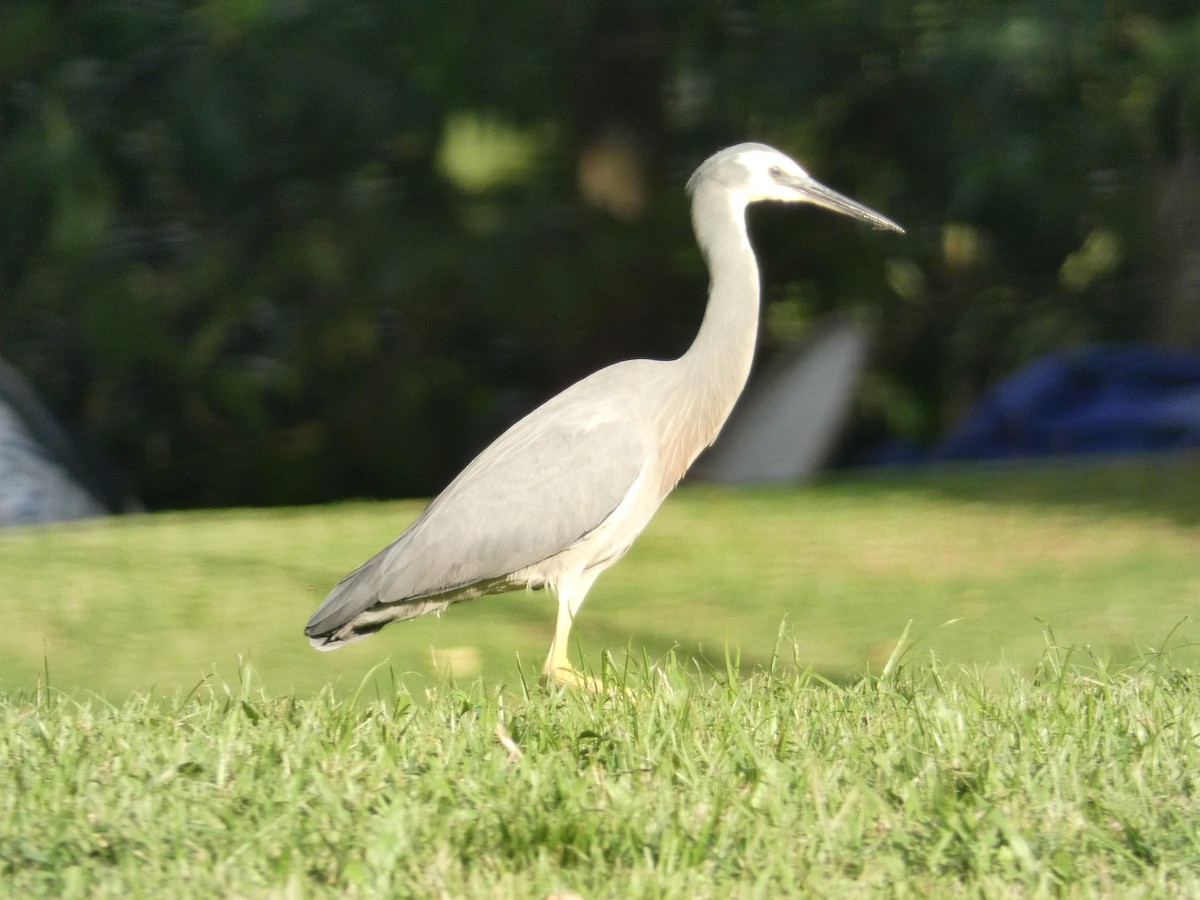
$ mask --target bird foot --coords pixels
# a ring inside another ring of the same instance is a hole
[[[621,689],[608,686],[600,679],[580,672],[569,666],[561,666],[553,668],[548,668],[539,679],[542,686],[548,686],[555,683],[569,687],[583,689],[598,695],[608,694],[613,695],[621,693]],[[630,691],[626,689],[622,691],[628,695]]]

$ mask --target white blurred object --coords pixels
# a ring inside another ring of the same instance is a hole
[[[844,423],[867,360],[869,337],[864,329],[839,317],[815,327],[811,335],[786,349],[762,377],[750,385],[734,409],[718,440],[697,465],[698,478],[724,484],[783,483],[800,481],[820,470],[828,461]]]
[[[82,451],[74,445],[20,373],[0,359],[0,526],[37,524],[107,515],[118,509],[103,500],[103,476],[96,475],[98,467],[87,462]]]

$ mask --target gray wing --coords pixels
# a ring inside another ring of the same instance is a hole
[[[444,608],[451,599],[426,600],[454,592],[459,600],[512,586],[510,575],[559,553],[598,527],[624,499],[653,453],[649,437],[636,421],[605,404],[606,413],[596,413],[567,394],[554,399],[511,427],[469,464],[398,539],[342,580],[313,615],[305,631],[316,646],[353,639],[353,634],[334,634],[361,616],[353,631],[372,632],[388,622]],[[376,607],[379,615],[363,615]]]

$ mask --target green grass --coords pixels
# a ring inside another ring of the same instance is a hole
[[[1195,662],[1193,613],[1200,607],[1200,458],[1168,464],[1144,463],[1019,470],[960,470],[832,482],[804,489],[735,491],[689,488],[672,496],[626,559],[599,578],[574,631],[585,657],[596,660],[602,650],[658,657],[669,651],[719,664],[730,646],[748,667],[766,662],[782,620],[798,643],[801,662],[840,682],[881,667],[908,621],[926,649],[947,661],[1029,670],[1043,651],[1047,624],[1063,645],[1089,645],[1119,661],[1172,639],[1180,664]],[[419,509],[418,503],[357,503],[323,508],[166,514],[0,534],[0,692],[34,688],[48,667],[50,684],[69,693],[96,692],[117,700],[131,691],[186,692],[208,674],[236,682],[240,659],[252,664],[269,691],[310,695],[330,683],[351,692],[373,666],[383,663],[419,687],[449,664],[461,679],[480,674],[490,683],[514,683],[519,665],[536,672],[547,652],[554,618],[553,601],[543,592],[501,594],[394,627],[337,653],[315,653],[300,634],[309,614],[339,577],[388,542]]]
[[[333,655],[309,650],[299,631],[331,582],[395,534],[417,504],[355,504],[323,509],[173,514],[0,534],[0,896],[361,897],[1193,896],[1200,892],[1200,687],[1191,614],[1200,602],[1200,459],[990,472],[970,469],[841,481],[788,491],[685,490],[671,500],[629,557],[599,581],[578,626],[584,660],[617,689],[606,697],[534,686],[554,612],[543,594],[498,596],[397,627]],[[459,672],[456,681],[434,671],[429,647]]]
[[[1195,896],[1199,890],[1200,682],[1160,660],[1123,672],[1050,652],[1036,680],[1009,674],[997,681],[921,661],[842,688],[791,666],[720,679],[673,662],[604,673],[629,690],[604,697],[575,692],[439,686],[415,698],[404,690],[350,704],[325,693],[309,700],[211,684],[174,702],[74,700],[47,693],[0,701],[0,880],[9,896],[517,897],[1042,896]]]

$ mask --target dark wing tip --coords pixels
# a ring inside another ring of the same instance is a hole
[[[309,634],[306,628],[305,633],[312,647],[318,650],[326,652],[337,649],[341,646],[343,642],[334,641],[332,637],[326,634],[314,635]]]

